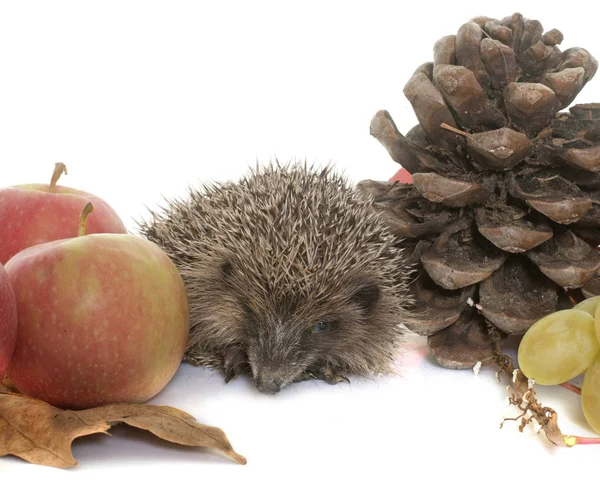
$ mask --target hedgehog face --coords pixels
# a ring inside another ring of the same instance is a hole
[[[381,292],[376,283],[364,282],[347,287],[343,292],[338,291],[328,297],[315,298],[298,296],[292,292],[269,299],[264,298],[257,304],[263,308],[255,310],[248,303],[244,305],[245,314],[246,352],[248,362],[258,390],[267,393],[275,393],[292,382],[312,378],[323,378],[326,371],[332,373],[332,366],[340,366],[340,358],[344,359],[352,352],[358,359],[365,344],[365,338],[376,337],[378,328],[373,316],[376,312]]]

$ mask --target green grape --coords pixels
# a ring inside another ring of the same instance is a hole
[[[594,431],[600,433],[600,355],[598,355],[593,362],[587,369],[584,375],[581,391],[581,399],[583,411],[585,418]]]
[[[520,368],[527,377],[535,379],[536,383],[543,385],[554,385],[566,382],[584,372],[600,351],[600,346],[595,331],[595,318],[585,311],[573,309],[568,309],[555,312],[539,320],[530,327],[521,340],[518,351],[518,360]]]
[[[600,304],[599,304],[595,312],[595,330],[598,342],[600,343]],[[599,297],[600,297],[600,296],[596,296]]]
[[[573,309],[581,310],[589,313],[590,315],[595,316],[596,311],[597,307],[600,302],[600,296],[593,296],[582,301],[574,306],[573,305]]]
[[[589,313],[595,317],[595,329],[597,338],[600,343],[600,310],[597,309],[600,304],[600,296],[593,296],[582,301],[573,307],[573,309],[581,310]]]

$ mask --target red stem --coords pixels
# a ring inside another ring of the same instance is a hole
[[[581,395],[581,389],[578,387],[570,383],[566,382],[559,385],[577,394]]]
[[[574,446],[580,444],[584,445],[585,444],[589,445],[594,444],[600,444],[600,438],[585,437],[577,436],[571,436],[565,436],[565,444],[568,446]]]

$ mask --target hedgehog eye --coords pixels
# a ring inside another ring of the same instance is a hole
[[[312,332],[316,334],[325,332],[330,329],[330,323],[325,321],[320,321],[313,327]]]

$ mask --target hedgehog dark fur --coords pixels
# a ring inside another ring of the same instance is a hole
[[[151,212],[152,220],[139,222],[140,233],[163,248],[179,269],[187,289],[190,306],[190,339],[184,360],[222,370],[227,381],[240,374],[249,373],[260,391],[274,393],[289,383],[309,379],[323,379],[331,383],[347,380],[348,375],[370,376],[390,372],[392,360],[397,356],[403,335],[402,321],[409,317],[408,268],[399,240],[390,233],[369,199],[363,198],[347,180],[330,167],[318,169],[298,163],[257,167],[238,182],[205,185],[189,191],[188,199],[172,200],[158,212]]]

